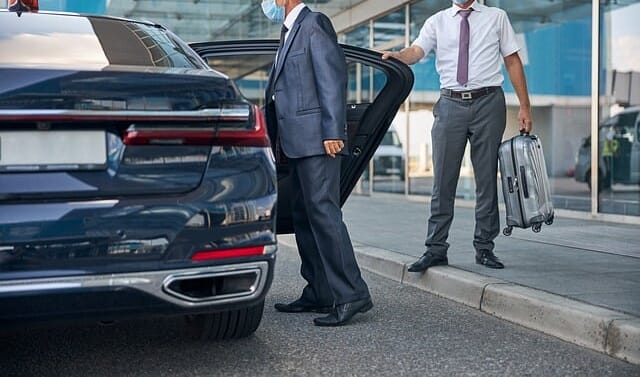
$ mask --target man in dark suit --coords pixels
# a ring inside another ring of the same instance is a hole
[[[277,311],[292,313],[307,312],[327,313],[327,316],[314,319],[314,324],[320,326],[338,326],[347,323],[355,314],[366,312],[373,307],[367,285],[362,278],[354,254],[352,244],[342,217],[340,205],[340,160],[347,152],[345,145],[347,137],[346,116],[347,67],[345,58],[330,20],[324,14],[313,12],[299,0],[263,0],[262,7],[265,15],[272,20],[283,23],[280,45],[266,91],[267,119],[275,120],[275,124],[269,124],[271,140],[277,143],[288,160],[293,190],[292,207],[295,235],[302,263],[301,274],[307,282],[300,298],[288,304],[275,304]]]

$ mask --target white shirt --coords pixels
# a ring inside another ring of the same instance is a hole
[[[285,35],[285,43],[288,38],[292,29],[293,26],[300,13],[306,6],[304,3],[300,3],[290,11],[290,12],[286,17],[284,21],[284,26],[286,26],[288,30],[286,34]]]
[[[461,16],[457,13],[461,8],[455,5],[439,12],[427,19],[422,28],[419,35],[412,45],[420,47],[428,55],[432,50],[436,53],[436,69],[440,77],[440,87],[455,90],[470,90],[490,86],[501,86],[504,81],[501,68],[503,63],[503,58],[518,51],[519,47],[517,43],[515,33],[510,23],[506,12],[501,9],[487,6],[475,2],[470,5],[473,9],[468,18],[470,28],[468,82],[463,86],[456,81]]]
[[[306,6],[304,3],[300,3],[290,11],[290,12],[286,17],[283,24],[289,30],[285,34],[285,38],[283,42],[283,46],[285,44],[291,32],[293,26],[300,13]],[[276,52],[275,60],[273,61],[277,62],[278,56],[278,52]]]

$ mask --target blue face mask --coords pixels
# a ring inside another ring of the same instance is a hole
[[[453,3],[458,4],[463,4],[467,2],[469,0],[453,0]]]
[[[275,0],[266,0],[268,1],[263,1],[261,5],[263,12],[267,18],[275,22],[282,23],[285,19],[285,8],[276,4]]]

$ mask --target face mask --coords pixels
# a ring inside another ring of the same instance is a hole
[[[453,3],[457,4],[461,4],[460,5],[465,3],[469,0],[453,0]]]
[[[268,1],[263,1],[261,5],[263,12],[267,18],[275,22],[279,22],[280,23],[284,21],[285,17],[285,8],[276,4],[275,0],[266,0]]]

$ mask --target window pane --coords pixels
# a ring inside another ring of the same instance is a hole
[[[601,27],[600,44],[601,48],[600,79],[600,101],[599,154],[600,158],[599,181],[599,212],[636,216],[640,216],[640,147],[638,123],[638,115],[640,111],[640,59],[640,30],[637,26],[637,21],[640,14],[640,0],[608,2],[601,7]]]
[[[370,46],[370,28],[369,24],[365,24],[354,29],[342,35],[342,43],[348,44],[353,46],[369,48]]]
[[[405,43],[405,9],[403,8],[400,10],[389,14],[374,21],[374,48],[378,50],[386,50],[403,48]]]

